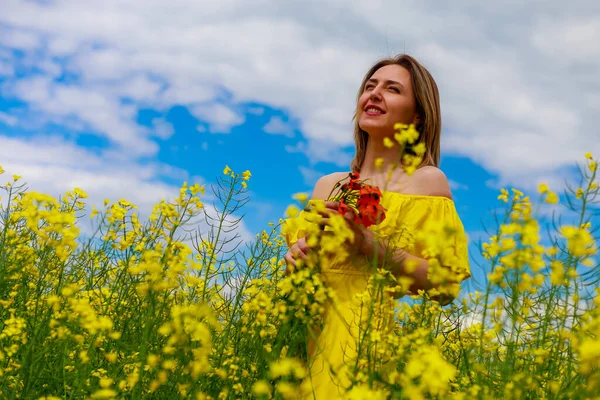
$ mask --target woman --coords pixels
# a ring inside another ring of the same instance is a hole
[[[351,327],[358,311],[352,297],[366,289],[368,277],[366,260],[386,260],[385,266],[395,277],[411,277],[410,292],[415,293],[419,290],[429,290],[436,287],[428,271],[431,261],[426,244],[400,240],[382,240],[382,236],[389,239],[402,230],[414,235],[423,231],[428,223],[437,222],[453,228],[456,233],[453,243],[454,259],[441,267],[454,271],[458,282],[469,276],[466,236],[453,202],[448,180],[438,167],[440,154],[441,117],[437,85],[428,71],[413,58],[407,55],[378,61],[365,75],[358,94],[354,131],[356,154],[351,165],[351,170],[360,172],[361,180],[367,179],[373,184],[383,189],[382,204],[386,209],[386,218],[380,225],[369,228],[353,223],[353,216],[350,212],[344,217],[355,238],[350,248],[356,257],[349,261],[329,266],[321,272],[329,288],[335,290],[340,300],[335,311],[328,310],[324,318],[323,328],[316,338],[311,351],[310,377],[312,382],[312,397],[319,399],[338,398],[348,383],[335,374],[356,353],[357,327]],[[426,151],[422,163],[412,175],[401,168],[394,169],[388,184],[388,166],[397,164],[399,159],[398,148],[384,146],[384,138],[394,139],[396,123],[413,124],[420,134],[418,142],[426,145]],[[284,257],[290,271],[299,258],[305,259],[312,250],[307,244],[307,240],[297,228],[285,234],[290,249]],[[326,200],[337,182],[348,176],[348,172],[339,172],[322,177],[315,185],[312,198]],[[327,224],[329,213],[335,213],[338,203],[326,201],[327,208],[322,223]],[[437,299],[444,303],[451,301],[451,295]]]

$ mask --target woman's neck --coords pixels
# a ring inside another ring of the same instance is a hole
[[[367,147],[365,153],[365,157],[361,167],[361,179],[365,178],[370,178],[374,181],[382,182],[387,180],[387,177],[390,167],[395,166],[396,168],[393,173],[393,178],[400,174],[404,175],[402,168],[398,168],[400,163],[401,155],[399,146],[396,142],[394,147],[389,148],[384,145],[382,140],[374,140],[370,138],[367,143]],[[379,168],[376,167],[376,160],[381,158],[383,162]]]

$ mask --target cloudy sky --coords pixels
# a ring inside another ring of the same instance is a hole
[[[246,211],[245,233],[250,236],[281,216],[293,193],[312,190],[315,180],[327,173],[347,170],[353,151],[351,120],[357,88],[365,71],[379,58],[406,52],[416,57],[431,71],[440,88],[443,115],[442,168],[451,180],[455,201],[468,231],[476,236],[487,213],[497,206],[497,189],[509,185],[532,191],[542,180],[559,189],[587,150],[600,156],[600,1],[566,1],[547,0],[484,2],[476,0],[456,0],[450,6],[438,1],[359,0],[216,0],[126,0],[0,0],[0,163],[9,173],[19,173],[34,189],[57,194],[78,186],[90,192],[91,202],[124,197],[147,209],[159,199],[176,195],[182,181],[212,183],[226,164],[240,172],[250,168],[252,200]]]

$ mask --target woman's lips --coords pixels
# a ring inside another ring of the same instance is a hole
[[[376,106],[370,105],[366,107],[365,108],[365,113],[370,116],[378,116],[386,113],[380,108]]]
[[[378,110],[374,110],[372,109],[370,110],[366,110],[365,113],[370,116],[376,116],[383,115],[384,113]]]

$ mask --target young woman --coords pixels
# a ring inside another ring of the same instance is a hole
[[[456,212],[447,178],[438,167],[440,156],[441,117],[437,85],[428,71],[411,56],[401,55],[375,63],[366,74],[359,90],[355,115],[354,138],[357,151],[350,168],[360,173],[360,180],[369,179],[370,183],[382,188],[382,204],[386,209],[386,219],[377,227],[379,232],[401,230],[414,234],[435,220],[457,231],[454,242],[454,265],[443,266],[459,272],[459,280],[470,276],[468,261],[466,237],[463,226]],[[386,267],[397,277],[407,276],[413,279],[410,292],[415,293],[419,290],[428,290],[436,286],[428,277],[429,262],[425,245],[399,246],[390,249],[390,241],[383,241],[374,230],[354,223],[352,214],[348,213],[345,217],[349,227],[354,231],[355,240],[351,247],[354,254],[360,255],[347,262],[329,266],[322,274],[328,286],[335,290],[341,300],[335,312],[326,312],[323,328],[316,338],[310,358],[311,397],[318,399],[338,398],[344,390],[344,383],[332,373],[345,364],[356,352],[356,329],[350,328],[358,311],[351,297],[366,289],[368,277],[362,260],[369,259],[386,260]],[[396,168],[388,182],[388,166],[399,163],[398,148],[384,146],[384,138],[394,139],[396,123],[413,124],[420,134],[418,142],[426,144],[426,152],[422,163],[411,176],[401,168]],[[348,177],[349,172],[339,172],[322,177],[316,184],[311,198],[325,200],[328,212],[324,213],[323,224],[328,222],[327,214],[336,211],[338,204],[326,200],[336,182]],[[287,233],[286,239],[290,247],[285,257],[289,271],[293,269],[299,257],[305,259],[312,250],[307,244],[307,240],[298,230]],[[441,303],[448,303],[452,298],[437,298]]]

